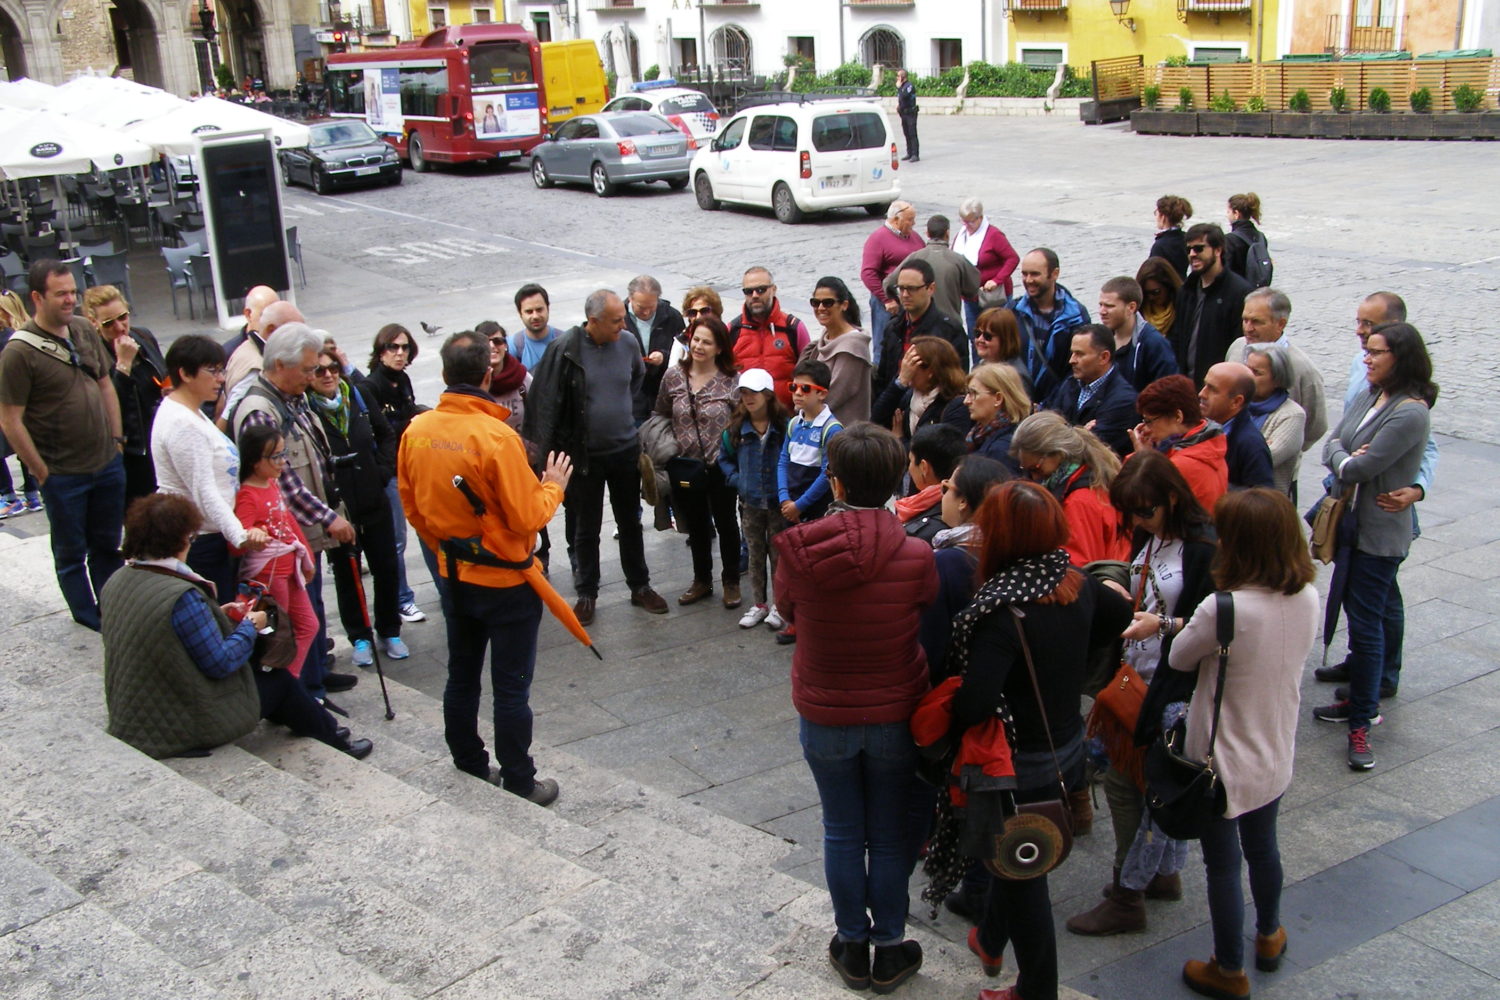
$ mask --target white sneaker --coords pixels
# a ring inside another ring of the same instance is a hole
[[[770,608],[765,620],[765,624],[773,631],[780,631],[785,628],[786,623],[773,604]]]
[[[745,612],[738,623],[740,628],[747,629],[752,628],[764,621],[770,612],[765,604],[752,604]]]
[[[399,614],[403,622],[412,623],[425,622],[427,619],[425,615],[415,603],[409,603],[399,608]]]

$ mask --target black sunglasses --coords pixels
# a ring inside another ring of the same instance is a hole
[[[768,284],[742,287],[742,294],[747,297],[754,295],[761,295],[766,293],[772,286]]]
[[[813,308],[835,308],[838,304],[840,300],[836,298],[818,298],[814,297],[809,299],[809,305]]]

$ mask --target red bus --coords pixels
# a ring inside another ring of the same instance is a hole
[[[541,53],[537,37],[516,24],[489,23],[445,27],[419,39],[381,50],[329,54],[325,74],[331,116],[363,118],[420,172],[436,162],[455,163],[520,157],[530,152],[548,133],[548,118]]]

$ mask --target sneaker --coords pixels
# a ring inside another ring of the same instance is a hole
[[[1367,770],[1373,768],[1375,762],[1375,758],[1369,742],[1369,727],[1360,727],[1349,730],[1347,762],[1350,768],[1356,770]]]
[[[41,512],[44,508],[42,500],[38,497],[28,497],[25,502],[25,511],[28,513]]]
[[[1329,722],[1348,722],[1351,712],[1351,702],[1347,700],[1342,700],[1332,704],[1315,708],[1313,714],[1316,719]],[[1370,721],[1370,725],[1379,725],[1383,720],[1383,716],[1377,713]]]
[[[766,620],[770,612],[766,604],[753,604],[744,612],[737,625],[743,629],[752,628]]]
[[[425,622],[427,619],[424,613],[413,603],[408,603],[401,606],[399,610],[399,614],[403,622],[410,623],[414,623]]]
[[[373,663],[373,649],[371,641],[366,639],[360,639],[353,643],[352,661],[357,667],[370,667]]]
[[[1380,686],[1379,696],[1382,701],[1386,700],[1393,699],[1397,696],[1397,688],[1382,682]],[[1350,694],[1349,687],[1345,686],[1340,686],[1335,689],[1334,695],[1336,700],[1341,701],[1348,701]]]
[[[12,516],[21,514],[25,512],[26,508],[25,502],[18,498],[14,498],[0,505],[0,519],[4,519]]]
[[[399,636],[394,636],[383,639],[385,655],[394,660],[400,660],[408,658],[411,654],[409,648]]]
[[[779,631],[785,628],[786,623],[780,615],[774,604],[772,604],[765,618],[765,625],[774,631]]]
[[[796,634],[794,625],[788,625],[776,633],[775,638],[776,643],[782,645],[788,645],[796,643]]]
[[[535,780],[532,791],[522,797],[531,802],[544,807],[550,805],[558,798],[560,790],[558,782],[554,779],[547,778]]]

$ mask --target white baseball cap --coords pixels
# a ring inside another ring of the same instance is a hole
[[[753,368],[742,372],[739,378],[738,389],[748,389],[754,391],[774,391],[774,381],[772,377],[765,369]]]

